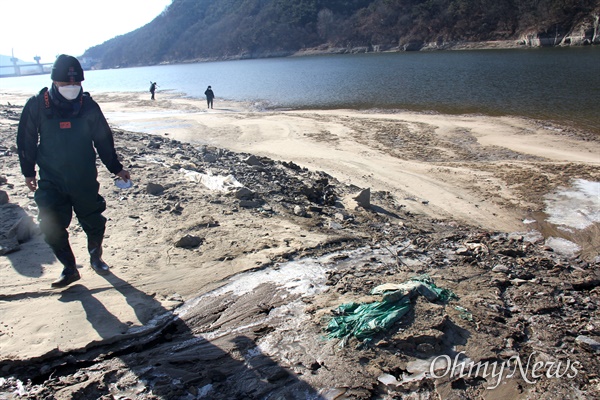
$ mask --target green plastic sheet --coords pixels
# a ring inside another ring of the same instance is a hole
[[[412,298],[419,295],[426,297],[430,301],[436,301],[445,303],[452,299],[459,299],[451,290],[437,287],[429,275],[420,275],[400,284],[386,284],[378,286],[372,290],[372,294],[382,295],[382,300],[369,303],[346,303],[341,305],[334,311],[334,315],[329,322],[327,329],[329,338],[338,338],[343,339],[342,345],[351,337],[355,337],[360,341],[368,341],[377,333],[388,329],[410,311],[412,306]]]

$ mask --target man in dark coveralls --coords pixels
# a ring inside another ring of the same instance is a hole
[[[109,266],[101,259],[106,220],[102,213],[106,208],[105,200],[99,194],[99,185],[97,181],[96,152],[108,170],[125,181],[130,179],[130,173],[123,168],[117,157],[111,130],[99,106],[88,94],[83,92],[81,83],[84,79],[83,69],[76,58],[63,54],[56,59],[51,72],[52,85],[50,89],[45,88],[28,100],[23,110],[18,127],[17,144],[21,170],[28,188],[35,193],[34,197],[39,209],[38,221],[44,238],[64,267],[59,279],[52,283],[52,287],[64,287],[80,279],[74,255],[69,243],[67,228],[70,224],[73,210],[87,236],[91,267],[99,274],[109,274]],[[39,183],[36,177],[36,163],[39,168]]]

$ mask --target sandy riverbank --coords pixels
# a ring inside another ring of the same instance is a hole
[[[376,190],[390,191],[398,197],[415,200],[406,204],[409,209],[435,217],[450,218],[488,228],[508,231],[523,229],[521,222],[529,211],[542,211],[542,196],[573,178],[594,179],[595,168],[600,164],[600,146],[598,140],[579,133],[537,122],[507,117],[497,118],[482,116],[454,116],[405,112],[383,113],[348,110],[263,112],[252,111],[247,105],[223,102],[217,103],[217,109],[206,110],[203,101],[166,97],[153,104],[142,95],[97,95],[110,122],[125,129],[163,135],[179,140],[210,145],[282,160],[293,161],[312,170],[324,170],[341,181]],[[544,185],[535,184],[542,177]],[[571,167],[577,171],[566,171]]]
[[[368,243],[382,247],[402,244],[411,235],[415,246],[426,235],[431,244],[445,237],[437,252],[451,241],[459,248],[473,232],[527,232],[537,228],[549,235],[575,240],[583,248],[580,269],[597,275],[598,223],[578,231],[545,222],[546,196],[563,187],[571,187],[575,179],[600,182],[600,145],[598,139],[574,130],[522,119],[409,113],[386,113],[349,110],[257,111],[246,105],[216,101],[215,109],[207,110],[204,102],[160,93],[153,103],[146,94],[94,94],[115,130],[116,145],[137,186],[131,191],[121,191],[112,186],[112,177],[100,166],[101,191],[110,205],[105,215],[109,218],[106,259],[114,268],[108,279],[94,274],[87,266],[83,233],[74,221],[69,231],[84,279],[64,291],[50,291],[49,283],[57,276],[61,268],[38,236],[22,244],[20,249],[0,258],[1,284],[2,360],[18,360],[60,357],[70,352],[134,338],[162,326],[154,317],[172,318],[179,305],[226,283],[227,279],[243,271],[272,266],[291,260]],[[0,188],[8,193],[13,208],[35,216],[35,206],[19,172],[17,156],[9,149],[13,144],[20,107],[6,107],[1,117],[2,175],[8,180]],[[186,177],[179,169],[218,175],[231,174],[261,196],[246,200],[210,190]],[[490,289],[482,283],[463,286],[453,275],[486,276],[472,267],[448,275],[435,269],[441,282],[474,302]],[[372,189],[374,209],[367,213],[348,206],[340,210],[343,198],[366,188]],[[330,295],[315,301],[313,307],[320,312],[347,297]],[[26,96],[0,93],[0,104],[24,105]],[[176,246],[178,240],[187,235],[200,238],[201,244],[191,249]],[[334,188],[339,203],[317,204],[328,196],[323,178]],[[401,271],[402,280],[411,272],[434,272],[433,266],[421,260],[418,268]],[[245,303],[278,308],[260,296]],[[148,183],[163,185],[163,191],[155,195],[147,192]],[[209,315],[218,315],[218,308],[234,301],[220,298]],[[259,156],[259,166],[242,161],[250,155]],[[357,290],[357,282],[369,283],[357,278],[345,291]],[[199,328],[186,319],[186,328],[195,333]],[[188,319],[200,311],[187,309]],[[234,349],[226,346],[220,349],[229,355]],[[597,326],[585,331],[597,336]],[[7,363],[5,373],[17,367]],[[589,291],[598,286],[582,284]],[[486,261],[487,269],[498,265]],[[398,230],[411,233],[406,238]],[[242,302],[239,314],[245,316]]]
[[[160,135],[197,144],[206,144],[281,160],[293,161],[312,170],[325,171],[341,181],[365,188],[389,192],[400,200],[409,211],[434,217],[459,221],[488,229],[510,232],[535,228],[547,235],[557,235],[578,242],[587,254],[597,253],[600,243],[595,239],[597,228],[590,234],[577,232],[574,236],[546,223],[544,198],[561,187],[570,188],[575,178],[599,182],[600,141],[592,134],[525,119],[476,115],[457,116],[404,112],[388,113],[371,111],[335,110],[259,112],[244,104],[217,102],[217,109],[206,110],[203,102],[171,96],[153,104],[143,95],[99,95],[98,101],[106,100],[104,108],[111,122],[126,129]],[[534,226],[522,224],[524,220],[536,222]]]

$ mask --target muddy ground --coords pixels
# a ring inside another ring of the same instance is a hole
[[[108,312],[88,319],[98,332],[111,325],[122,328],[122,337],[101,337],[87,345],[60,348],[30,357],[3,354],[0,364],[0,398],[69,399],[393,399],[591,399],[600,397],[600,260],[592,242],[585,254],[566,256],[552,250],[537,231],[496,232],[407,211],[406,203],[418,200],[398,198],[387,192],[370,192],[369,204],[358,205],[353,199],[363,188],[340,182],[323,171],[311,171],[294,164],[208,146],[198,146],[159,136],[149,136],[115,129],[116,148],[137,183],[128,193],[114,189],[106,171],[99,177],[109,206],[110,258],[120,260],[107,282],[129,300],[140,323],[112,321]],[[363,341],[351,337],[346,341],[328,338],[326,327],[341,303],[381,300],[369,292],[379,284],[403,282],[425,273],[440,287],[450,289],[458,297],[445,303],[412,297],[410,312],[390,327]],[[509,164],[501,171],[480,162],[478,169],[492,169],[523,197],[509,205],[525,213],[542,211],[542,185],[558,186],[574,177],[598,180],[598,171],[592,166],[573,164],[554,165],[531,159],[527,167]],[[9,195],[10,204],[2,206],[5,216],[17,211],[36,216],[34,204],[22,185],[14,146],[15,122],[21,108],[2,106],[4,121],[0,131],[1,189]],[[411,153],[397,153],[402,157],[434,157],[440,170],[455,157],[467,165],[484,157],[511,161],[516,155],[488,153],[475,157],[467,137],[451,151],[429,154],[439,148],[407,146]],[[77,284],[58,293],[44,290],[25,292],[15,283],[0,296],[4,305],[30,298],[82,303],[89,289]],[[187,179],[181,169],[198,173],[231,174],[251,192],[217,193]],[[16,271],[32,249],[44,249],[39,236],[7,255]],[[459,373],[460,362],[506,368],[502,377],[480,368],[479,373]],[[0,340],[13,345],[19,334],[3,316]],[[402,148],[403,143],[389,143],[395,136],[371,127],[382,147]],[[430,368],[435,359],[451,359],[451,367]],[[412,131],[416,143],[431,134],[425,129]],[[82,236],[75,222],[70,226],[72,237]],[[540,184],[537,175],[552,181]],[[209,275],[203,282],[191,277]],[[509,200],[488,194],[499,202]]]

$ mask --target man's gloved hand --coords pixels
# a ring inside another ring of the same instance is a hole
[[[124,169],[117,173],[116,175],[120,177],[122,180],[126,182],[130,180],[130,172]]]

